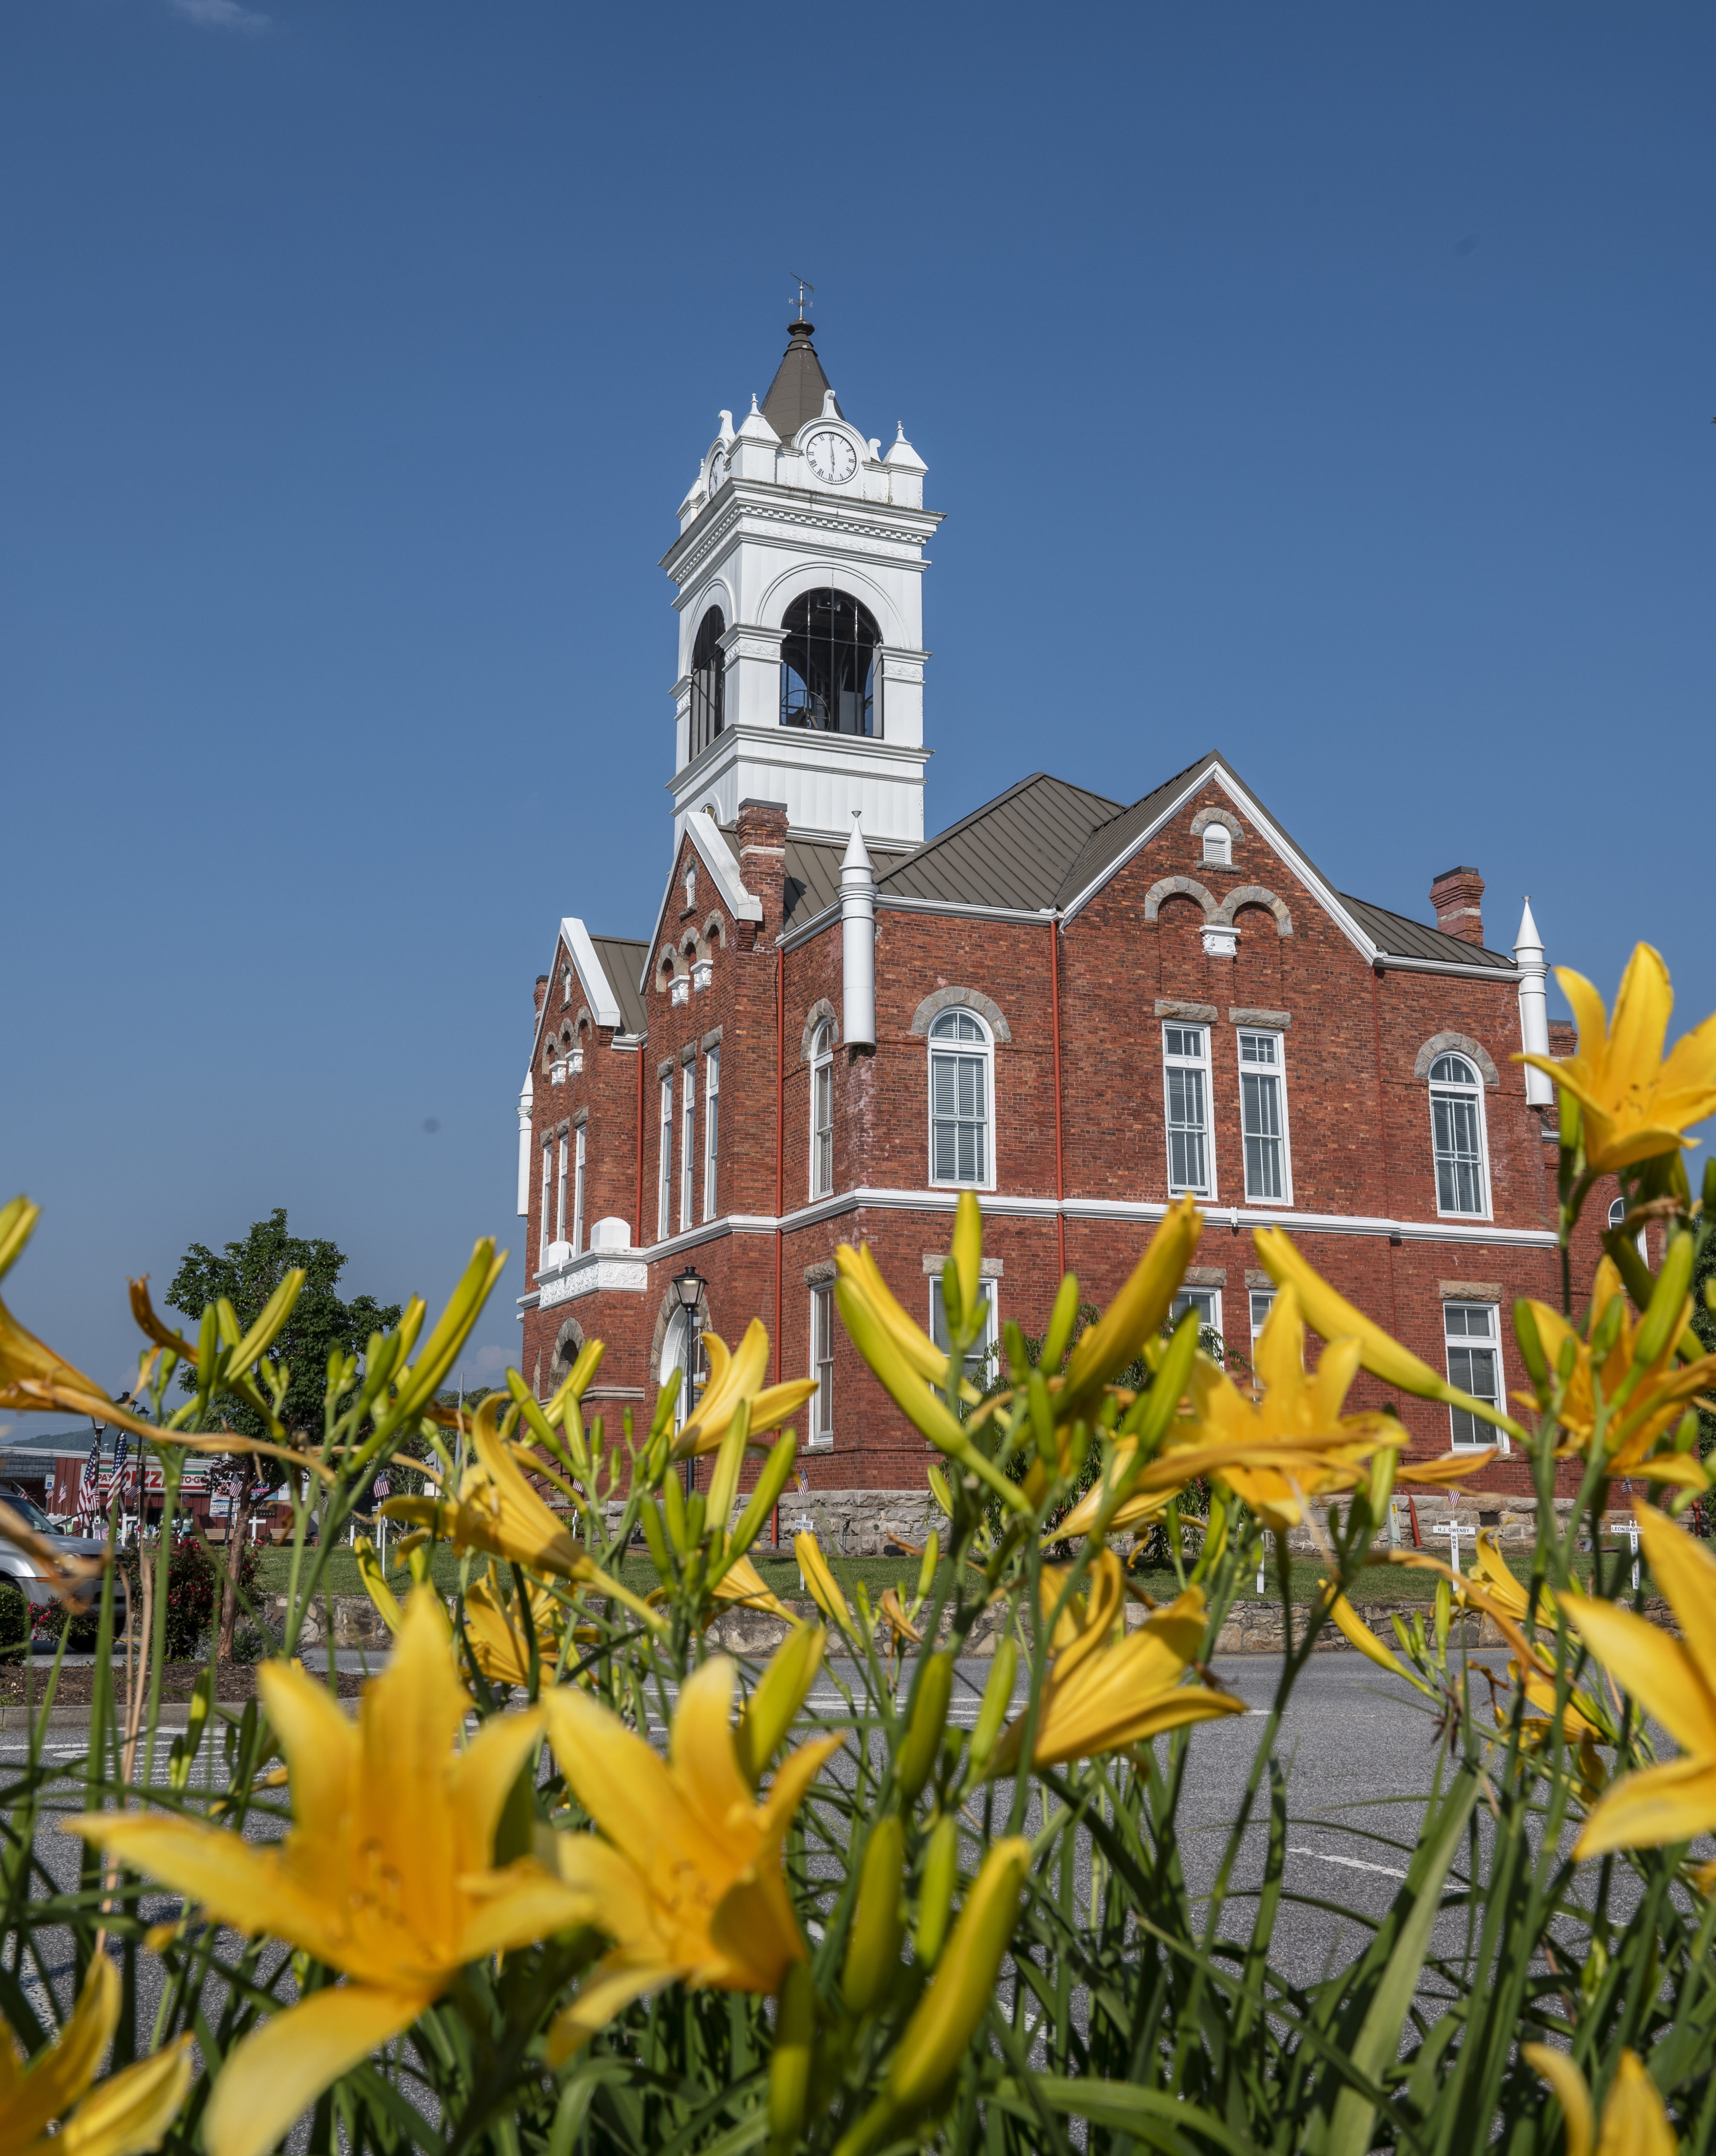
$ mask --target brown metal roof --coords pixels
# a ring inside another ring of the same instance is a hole
[[[825,397],[830,387],[811,341],[814,332],[811,325],[799,319],[789,325],[790,341],[762,406],[762,415],[783,442],[789,442],[803,424],[822,413]],[[835,413],[844,418],[836,399]]]
[[[622,938],[591,937],[591,942],[622,1015],[624,1031],[635,1035],[647,1030],[646,1007],[638,983],[650,947],[647,942]]]
[[[845,849],[840,844],[789,837],[784,860],[784,926],[789,931],[839,901],[840,863]],[[907,855],[873,844],[866,846],[879,880]]]
[[[1041,773],[1031,775],[918,849],[877,883],[883,893],[953,904],[989,906],[1012,910],[1041,911],[1052,907],[1068,868],[1084,849],[1093,825],[1115,817],[1122,804]]]
[[[1498,952],[1347,894],[1337,894],[1380,951],[1395,956],[1511,970],[1516,963],[1511,955]]]
[[[1091,829],[1084,846],[1068,867],[1051,902],[1063,906],[1069,904],[1103,875],[1174,798],[1201,771],[1220,761],[1219,752],[1211,752],[1127,808],[1110,804],[1117,812]]]

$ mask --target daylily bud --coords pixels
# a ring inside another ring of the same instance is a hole
[[[768,2074],[768,2156],[791,2156],[800,2144],[807,2111],[813,2045],[818,2015],[814,1984],[808,1964],[797,1959],[789,1965],[778,1995],[776,2025]]]
[[[932,1770],[948,1716],[953,1672],[952,1657],[943,1652],[929,1656],[920,1666],[907,1727],[897,1761],[897,1773],[903,1801],[908,1805],[916,1803]]]
[[[1694,1238],[1683,1230],[1672,1238],[1647,1310],[1634,1342],[1634,1364],[1647,1366],[1660,1359],[1680,1330],[1682,1308],[1690,1284],[1694,1254]]]
[[[901,1893],[903,1869],[903,1824],[897,1815],[890,1815],[876,1824],[865,1849],[856,1903],[842,1976],[842,1994],[850,2012],[861,2017],[876,2005],[899,1965],[903,1933]]]
[[[917,1599],[920,1604],[930,1591],[939,1557],[939,1532],[932,1529],[929,1533],[921,1563],[917,1592]]]
[[[662,1491],[667,1532],[676,1551],[683,1555],[690,1547],[686,1532],[686,1499],[677,1473],[670,1470],[663,1478]]]
[[[1592,1329],[1590,1344],[1591,1356],[1595,1364],[1600,1366],[1613,1349],[1626,1314],[1623,1298],[1617,1295],[1609,1301],[1597,1323]]]
[[[773,1654],[742,1712],[733,1736],[737,1762],[753,1789],[793,1725],[820,1666],[827,1635],[821,1625],[796,1624]]]
[[[753,1490],[727,1546],[730,1557],[742,1555],[751,1546],[779,1497],[795,1460],[797,1446],[796,1432],[789,1430],[777,1441],[766,1457]]]
[[[1513,1324],[1521,1356],[1535,1389],[1541,1394],[1548,1389],[1549,1372],[1535,1317],[1528,1298],[1519,1297],[1513,1303]]]
[[[994,1660],[972,1738],[972,1760],[974,1771],[981,1774],[994,1749],[1010,1704],[1018,1659],[1017,1642],[1010,1632],[997,1642]]]
[[[21,1254],[40,1214],[40,1207],[21,1195],[0,1208],[0,1278],[3,1276]]]
[[[927,1471],[927,1478],[931,1492],[941,1511],[951,1520],[954,1511],[953,1501],[945,1477],[937,1466],[931,1464]],[[1716,1287],[1716,1280],[1713,1280],[1711,1286]]]
[[[717,1530],[724,1532],[730,1523],[737,1482],[749,1430],[750,1402],[743,1398],[737,1404],[718,1448],[708,1496],[708,1517]]]
[[[1369,1505],[1373,1522],[1382,1520],[1390,1503],[1399,1458],[1398,1448],[1390,1444],[1379,1447],[1371,1459],[1368,1491]]]
[[[1030,1844],[1025,1837],[1010,1837],[995,1843],[986,1859],[927,1992],[907,2025],[891,2061],[883,2097],[897,2117],[929,2110],[950,2082],[969,2047],[974,2033],[993,1995],[997,1974],[1016,1922],[1020,1893],[1028,1872]]]
[[[1010,1381],[1016,1387],[1021,1385],[1030,1366],[1023,1334],[1016,1322],[1010,1318],[1003,1323],[1002,1336]]]
[[[1051,1374],[1059,1370],[1071,1344],[1079,1306],[1078,1284],[1076,1276],[1068,1272],[1062,1279],[1043,1342],[1040,1367]]]
[[[955,1813],[943,1813],[931,1834],[924,1857],[919,1899],[919,1917],[913,1946],[917,1958],[932,1968],[938,1957],[946,1935],[953,1894],[958,1881],[958,1822]]]
[[[1435,1636],[1438,1654],[1445,1654],[1450,1629],[1451,1613],[1451,1596],[1449,1581],[1438,1578],[1435,1597]]]
[[[200,1328],[198,1354],[198,1389],[205,1392],[212,1389],[215,1376],[218,1337],[218,1322],[215,1306],[211,1304],[205,1306]]]
[[[664,1583],[672,1578],[673,1570],[660,1507],[646,1498],[640,1507],[640,1521],[649,1551],[660,1578]]]
[[[980,1212],[974,1194],[968,1189],[960,1193],[951,1246],[951,1261],[954,1268],[961,1306],[960,1319],[962,1332],[971,1329],[978,1317],[981,1297],[982,1227]]]
[[[1026,1399],[1039,1458],[1047,1470],[1053,1473],[1059,1465],[1052,1412],[1043,1372],[1040,1368],[1030,1371],[1026,1382]]]

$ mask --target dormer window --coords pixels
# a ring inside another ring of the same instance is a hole
[[[825,588],[812,591],[794,602],[785,613],[782,649],[780,723],[786,726],[866,737],[876,735],[876,652],[881,642],[880,629],[869,611],[845,593]]]
[[[1228,867],[1232,865],[1232,835],[1224,825],[1212,823],[1205,828],[1202,835],[1203,851],[1202,859],[1205,865]]]
[[[691,677],[689,757],[695,758],[722,732],[724,721],[724,680],[726,659],[719,641],[726,631],[724,619],[719,607],[710,607],[701,621],[693,648]]]

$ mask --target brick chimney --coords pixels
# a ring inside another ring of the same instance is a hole
[[[1458,866],[1441,873],[1431,882],[1431,896],[1441,931],[1474,944],[1482,944],[1483,938],[1481,906],[1485,884],[1476,867]]]
[[[784,803],[751,799],[740,803],[736,823],[740,875],[745,888],[761,901],[763,918],[760,923],[739,923],[741,948],[772,944],[782,928],[784,915],[784,859],[788,826],[788,809]]]
[[[534,1011],[539,1016],[547,997],[550,978],[549,974],[542,973],[537,977],[534,991]]]

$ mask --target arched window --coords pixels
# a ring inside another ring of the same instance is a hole
[[[689,1389],[685,1378],[686,1350],[689,1344],[696,1358],[693,1366],[697,1400],[701,1402],[709,1380],[707,1354],[701,1338],[701,1318],[689,1323],[684,1312],[676,1312],[670,1322],[663,1346],[660,1363],[661,1380],[665,1383],[673,1370],[681,1372],[681,1382],[676,1400],[674,1420],[676,1430],[683,1427],[687,1419]]]
[[[1611,1229],[1620,1227],[1624,1222],[1627,1209],[1625,1198],[1617,1198],[1611,1203],[1608,1214],[1607,1225]]]
[[[813,1199],[833,1193],[833,1026],[825,1019],[814,1035],[811,1056],[810,1194]]]
[[[993,1049],[990,1034],[982,1020],[967,1008],[953,1008],[936,1017],[929,1033],[930,1182],[985,1187],[992,1181],[990,1132]]]
[[[1203,860],[1205,865],[1225,866],[1231,865],[1231,834],[1223,825],[1212,824],[1206,827],[1203,834]]]
[[[1433,1061],[1429,1075],[1437,1208],[1440,1214],[1487,1217],[1489,1210],[1482,1084],[1474,1066],[1462,1055],[1446,1052]]]
[[[723,726],[725,655],[719,643],[726,629],[723,617],[718,606],[707,609],[698,628],[691,660],[689,755],[694,758],[714,740]]]
[[[867,610],[845,593],[826,588],[812,591],[794,602],[786,611],[782,654],[780,721],[784,725],[861,736],[876,735],[876,651],[881,642],[880,629]]]

